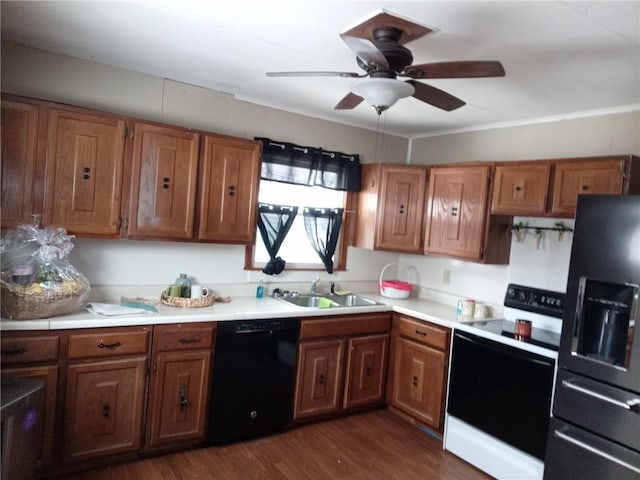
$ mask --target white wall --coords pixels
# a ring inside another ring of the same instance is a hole
[[[374,132],[288,113],[236,100],[230,95],[94,63],[9,44],[3,43],[1,55],[2,91],[57,101],[244,137],[262,136],[360,154],[363,162],[379,161],[401,163],[407,158],[408,142],[400,137],[385,136],[384,142],[377,142]],[[640,114],[636,111],[506,128],[414,139],[410,163],[429,164],[476,160],[509,160],[621,153],[640,154]],[[397,261],[413,267],[414,282],[424,287],[455,296],[470,297],[501,305],[507,283],[512,282],[563,291],[567,273],[570,244],[570,235],[561,244],[548,238],[539,250],[531,237],[519,244],[512,240],[510,266],[483,265],[443,258],[376,252],[349,248],[347,271],[333,275],[321,274],[322,280],[349,281],[376,281],[384,264]],[[201,282],[211,283],[255,282],[262,274],[244,271],[244,248],[239,246],[158,242],[117,241],[78,239],[72,260],[94,285],[163,285],[173,281],[179,272],[188,272]],[[286,272],[274,280],[286,282],[308,281],[317,275],[313,272]],[[450,284],[442,282],[443,270],[451,271]],[[551,220],[529,219],[543,226]],[[385,151],[375,152],[375,146],[383,143]]]
[[[433,164],[478,161],[501,161],[558,158],[580,156],[590,156],[618,154],[631,154],[640,155],[640,110],[636,110],[596,114],[566,119],[558,119],[554,121],[550,119],[532,124],[443,135],[432,137],[417,138],[412,141],[411,163],[420,164]]]

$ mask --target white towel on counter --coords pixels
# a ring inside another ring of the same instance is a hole
[[[107,316],[122,316],[140,314],[152,314],[154,313],[146,309],[123,306],[118,304],[111,304],[91,302],[86,305],[86,308],[89,313]]]

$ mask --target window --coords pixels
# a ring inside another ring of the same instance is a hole
[[[289,232],[278,252],[278,256],[282,257],[287,263],[286,269],[325,269],[323,263],[313,248],[307,236],[303,218],[303,207],[330,208],[344,208],[347,200],[347,193],[342,191],[328,189],[316,186],[307,186],[261,180],[260,184],[259,203],[298,206],[298,212]],[[259,232],[256,232],[256,238],[254,248],[249,247],[247,258],[250,262],[246,268],[263,268],[269,260],[269,256]],[[340,238],[334,257],[335,269],[345,268],[341,261],[346,245],[344,232],[346,227],[344,222],[340,234]]]
[[[347,192],[359,192],[361,182],[361,169],[358,155],[331,151],[320,148],[301,146],[286,142],[273,141],[267,138],[256,138],[263,142],[258,221],[255,246],[246,248],[245,269],[263,268],[265,274],[279,274],[285,267],[297,269],[323,269],[330,273],[345,266],[346,260],[346,235],[341,232],[349,231],[347,206],[351,198]]]

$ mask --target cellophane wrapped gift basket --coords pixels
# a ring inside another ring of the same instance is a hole
[[[18,320],[36,319],[68,314],[83,308],[90,289],[90,284],[86,277],[71,264],[67,258],[73,249],[72,236],[68,235],[65,229],[48,227],[39,229],[39,221],[36,217],[31,224],[20,225],[8,231],[2,238],[0,245],[1,264],[0,279],[0,300],[2,317]]]

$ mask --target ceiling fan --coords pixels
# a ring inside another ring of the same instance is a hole
[[[350,91],[334,108],[338,110],[353,109],[364,100],[375,109],[378,115],[392,106],[397,100],[410,96],[446,111],[452,111],[465,105],[464,101],[442,90],[416,80],[446,78],[499,77],[505,75],[505,71],[500,61],[459,61],[431,63],[412,65],[413,57],[411,52],[404,44],[432,32],[430,29],[384,11],[339,35],[345,43],[356,55],[356,62],[365,73],[326,71],[310,71],[266,72],[269,77],[316,76],[335,76],[358,79],[350,85]],[[398,80],[398,77],[407,77],[406,81]]]

